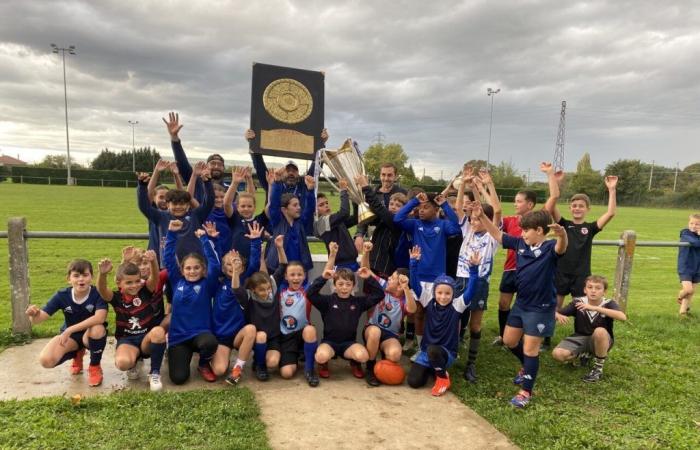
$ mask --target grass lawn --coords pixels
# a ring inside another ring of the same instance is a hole
[[[219,449],[261,449],[268,448],[264,425],[259,418],[259,412],[253,393],[244,387],[231,390],[205,390],[185,392],[143,393],[123,392],[110,395],[84,398],[75,406],[69,398],[55,397],[22,401],[0,401],[0,448],[45,449],[161,449],[184,448]]]
[[[475,385],[466,385],[461,378],[465,354],[452,370],[453,392],[523,448],[700,448],[700,415],[697,411],[698,387],[696,371],[700,364],[700,322],[695,316],[683,322],[678,319],[675,298],[679,285],[676,274],[676,249],[638,248],[635,256],[628,310],[629,321],[615,326],[616,343],[608,359],[603,382],[589,386],[580,380],[585,370],[555,365],[549,355],[543,354],[533,402],[526,411],[514,411],[507,402],[517,390],[510,382],[517,369],[516,360],[510,353],[488,346],[498,329],[496,316],[500,270],[495,270],[491,281],[490,306],[485,318],[477,369],[481,380]],[[0,217],[27,216],[29,230],[144,232],[147,224],[136,208],[134,189],[0,184]],[[122,246],[146,242],[33,239],[29,241],[31,291],[34,304],[43,304],[64,282],[64,267],[73,257],[83,257],[95,262],[105,255],[118,260]],[[620,208],[617,217],[597,239],[617,239],[623,229],[634,229],[639,240],[677,240],[679,230],[687,224],[688,210],[640,208]],[[8,411],[34,416],[22,419],[43,421],[47,417],[46,427],[62,430],[53,414],[41,412],[40,404],[58,408],[63,400],[37,400],[18,403],[0,403],[4,423]],[[617,249],[610,247],[593,247],[593,271],[613,280]],[[7,257],[0,256],[0,329],[8,330],[11,318],[7,272]],[[86,402],[87,407],[104,402],[105,409],[115,401],[161,401],[144,394],[119,394]],[[50,336],[56,333],[63,318],[56,317],[33,329],[36,336]],[[199,418],[187,421],[194,427],[218,418],[217,413],[202,413]],[[0,434],[21,432],[22,422],[11,422]],[[558,327],[554,343],[572,331],[572,326]],[[12,344],[9,333],[0,333],[0,346]],[[161,400],[174,406],[181,393]],[[196,404],[200,395],[222,395],[207,391],[186,401]],[[7,241],[0,238],[0,254],[7,254]],[[600,215],[604,207],[593,207],[591,218]],[[502,267],[504,252],[499,252],[496,267]],[[317,243],[313,253],[323,252]],[[505,205],[505,213],[512,211],[511,205]],[[334,207],[338,197],[330,197]]]

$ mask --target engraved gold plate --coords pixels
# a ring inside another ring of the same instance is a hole
[[[293,79],[283,78],[271,82],[265,89],[263,95],[263,102],[264,108],[272,117],[281,122],[289,124],[295,124],[304,121],[311,113],[313,109],[313,100],[309,91],[303,84]]]
[[[306,135],[297,131],[284,129],[277,129],[275,130],[261,130],[261,147],[271,150],[286,151],[290,151],[310,155],[314,155],[314,140],[313,136]]]

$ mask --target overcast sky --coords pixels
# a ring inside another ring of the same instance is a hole
[[[188,155],[200,158],[217,151],[229,159],[247,159],[247,145],[242,136],[249,123],[251,66],[254,61],[326,72],[325,121],[331,135],[328,147],[336,147],[349,135],[366,149],[381,131],[384,141],[401,143],[417,171],[437,176],[454,172],[464,160],[487,157],[491,99],[485,94],[488,87],[501,89],[494,102],[491,161],[511,160],[520,170],[534,174],[539,161],[552,159],[562,99],[567,101],[565,167],[571,171],[582,154],[589,151],[595,169],[622,157],[682,166],[700,161],[698,148],[700,112],[700,6],[695,2],[621,1],[595,2],[528,1],[357,2],[343,1],[118,1],[29,1],[0,3],[0,150],[26,160],[37,160],[50,152],[65,152],[65,129],[61,57],[52,53],[49,44],[77,45],[77,56],[67,56],[67,68],[71,153],[81,164],[93,158],[101,148],[131,148],[131,120],[137,120],[136,146],[153,145],[164,155],[171,155],[168,137],[161,119],[169,110],[179,111],[184,127],[180,135]]]

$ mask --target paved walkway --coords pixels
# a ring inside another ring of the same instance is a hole
[[[440,398],[431,397],[428,389],[413,390],[405,386],[369,388],[364,381],[353,378],[346,363],[338,360],[331,363],[331,379],[321,381],[319,388],[309,388],[301,375],[292,380],[283,380],[274,375],[268,383],[257,382],[248,370],[242,383],[255,393],[272,447],[288,449],[336,448],[467,449],[516,449],[504,436],[450,393]],[[39,339],[28,345],[8,348],[0,354],[0,400],[29,398],[56,395],[87,395],[104,394],[125,389],[148,390],[145,372],[139,380],[131,381],[112,364],[114,347],[113,338],[109,338],[103,365],[105,380],[101,387],[88,388],[85,375],[71,376],[67,369],[67,363],[60,367],[48,370],[39,366],[37,356],[47,340]],[[198,389],[234,389],[223,382],[211,383],[202,382],[194,370],[192,380],[183,386],[169,384],[166,367],[164,373],[164,389],[170,391]]]

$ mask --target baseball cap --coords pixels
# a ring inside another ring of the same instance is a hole
[[[219,154],[211,154],[207,159],[207,163],[213,160],[218,160],[223,164],[224,164],[224,160],[222,156]]]
[[[293,160],[289,160],[285,165],[285,168],[289,166],[294,166],[298,171],[298,166]]]

